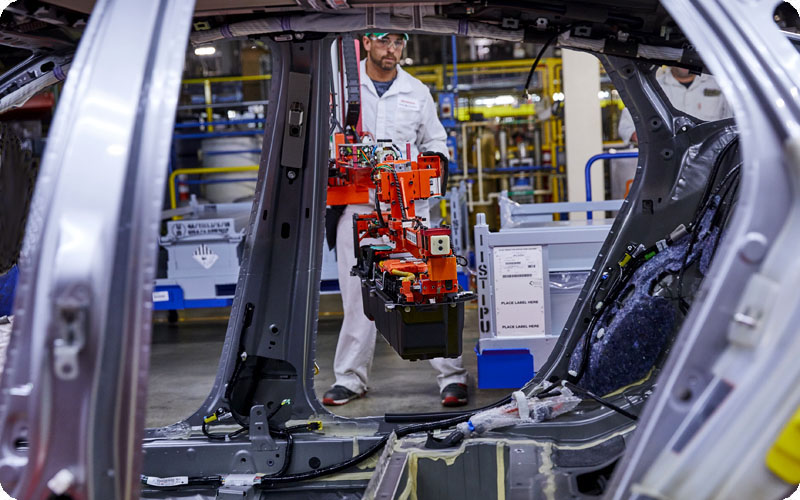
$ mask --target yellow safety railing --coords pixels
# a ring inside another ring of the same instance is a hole
[[[536,115],[535,106],[532,104],[524,104],[515,107],[511,105],[502,105],[486,106],[472,105],[469,107],[461,107],[457,108],[457,118],[459,122],[469,121],[472,114],[478,114],[482,115],[484,119],[495,118],[518,118],[531,117]]]
[[[243,76],[215,77],[186,79],[182,80],[181,84],[202,84],[204,87],[204,101],[205,99],[207,117],[208,121],[212,121],[212,115],[213,111],[210,106],[212,103],[211,83],[231,82],[242,81],[241,82],[270,80],[272,75],[268,74],[269,75],[251,75]],[[208,127],[208,131],[213,131],[213,126],[209,125]]]
[[[174,170],[169,177],[168,182],[170,201],[170,205],[172,209],[177,208],[177,199],[175,187],[176,178],[180,175],[201,174],[228,173],[254,171],[258,171],[259,167],[258,165],[252,165],[248,166],[218,167],[183,168]]]
[[[479,75],[513,73],[527,74],[535,59],[516,59],[514,60],[490,61],[467,63],[456,63],[456,69],[459,75]],[[403,68],[408,72],[425,83],[431,83],[435,85],[436,89],[443,90],[445,77],[451,77],[453,73],[453,65],[449,64],[445,66],[441,65],[409,66]],[[537,71],[545,71],[552,66],[561,64],[560,58],[546,58],[541,60]]]

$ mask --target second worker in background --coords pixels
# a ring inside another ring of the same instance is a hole
[[[389,139],[400,145],[411,144],[411,159],[415,159],[420,152],[437,152],[447,155],[446,132],[438,118],[431,93],[425,85],[397,65],[409,36],[403,33],[368,33],[362,39],[367,56],[360,64],[361,112],[362,130],[377,139]],[[349,274],[356,262],[353,245],[353,213],[372,213],[373,207],[369,205],[348,205],[339,219],[336,228],[336,249],[338,277],[343,303],[344,317],[338,340],[334,361],[335,384],[323,396],[323,405],[342,405],[365,394],[375,349],[377,329],[374,322],[368,319],[363,312],[360,279]],[[467,384],[467,373],[460,358],[434,358],[429,362],[438,373],[437,379],[442,404],[446,406],[459,406],[468,403]],[[418,215],[429,219],[427,204],[420,204],[417,208]]]
[[[684,68],[676,67],[662,67],[657,70],[656,79],[667,97],[676,109],[705,121],[715,121],[733,116],[730,107],[725,99],[720,88],[713,77],[707,74],[697,75]],[[619,136],[624,142],[638,145],[638,138],[633,120],[630,111],[625,107],[620,116],[618,130]]]

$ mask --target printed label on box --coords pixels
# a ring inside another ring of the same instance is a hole
[[[543,255],[541,246],[521,246],[517,247],[493,247],[495,305],[496,313],[496,332],[498,337],[533,336],[545,336],[547,331],[544,297]]]
[[[197,236],[217,235],[228,236],[234,234],[234,224],[233,219],[208,219],[206,220],[198,220],[172,221],[168,222],[168,230],[171,235],[178,239]]]

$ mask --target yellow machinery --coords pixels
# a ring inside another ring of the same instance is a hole
[[[460,172],[453,172],[455,179],[461,173],[469,171],[464,162],[472,167],[478,166],[479,173],[470,176],[476,179],[477,196],[470,202],[470,207],[495,205],[495,201],[484,193],[484,180],[497,189],[507,190],[512,177],[507,170],[493,171],[495,151],[498,149],[493,141],[484,141],[486,127],[520,128],[530,130],[537,128],[541,140],[535,146],[532,140],[527,144],[522,144],[524,151],[519,150],[520,145],[514,144],[507,148],[509,154],[517,158],[536,157],[542,165],[553,169],[531,173],[534,183],[531,187],[536,201],[563,201],[565,167],[563,160],[563,120],[560,113],[549,113],[545,119],[537,119],[536,100],[541,100],[547,108],[563,99],[561,79],[562,62],[560,58],[543,58],[536,69],[537,97],[516,105],[506,104],[497,104],[489,106],[473,105],[458,108],[457,115],[462,147]],[[459,80],[490,75],[517,79],[522,83],[533,65],[533,58],[501,61],[486,61],[456,64]],[[445,90],[445,84],[453,75],[453,64],[408,67],[404,68],[415,77],[441,91]],[[486,121],[472,121],[470,117],[479,113]],[[481,150],[481,161],[477,161],[478,152],[469,153],[473,149]]]
[[[525,152],[519,151],[514,143],[508,147],[508,154],[523,157],[536,156],[542,166],[550,166],[553,170],[532,173],[534,201],[564,201],[566,170],[564,155],[564,134],[563,113],[549,112],[564,100],[562,84],[562,62],[560,58],[543,58],[536,69],[536,96],[532,99],[515,105],[509,104],[477,105],[470,101],[469,107],[459,107],[456,115],[461,136],[460,171],[466,171],[463,161],[475,168],[477,161],[477,153],[469,153],[479,141],[484,148],[482,159],[482,179],[476,179],[476,185],[494,181],[500,189],[507,189],[512,178],[509,169],[499,169],[492,172],[495,152],[500,146],[491,141],[485,142],[479,137],[486,129],[524,127],[537,129],[541,140],[539,144],[527,144]],[[457,63],[456,68],[459,80],[483,77],[487,75],[517,80],[523,83],[533,63],[533,59]],[[445,91],[445,84],[453,77],[453,64],[405,67],[407,71],[436,90]],[[607,86],[599,97],[601,106],[622,109],[622,104],[612,87]],[[473,201],[472,206],[488,205],[491,200],[485,199],[483,191],[479,189],[477,202]],[[459,97],[477,97],[476,93],[462,92]],[[483,116],[484,121],[475,121],[471,118],[477,114]],[[609,123],[611,128],[616,129],[616,118]],[[616,135],[613,131],[608,134],[611,140]],[[538,107],[534,100],[542,100]],[[619,114],[617,110],[611,113],[615,116]],[[486,148],[490,149],[488,158]]]

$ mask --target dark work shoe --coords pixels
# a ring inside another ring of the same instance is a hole
[[[441,402],[443,406],[451,407],[467,405],[468,399],[467,385],[458,383],[453,383],[446,386],[441,393]]]
[[[334,406],[343,405],[354,399],[362,397],[365,393],[361,393],[361,394],[351,391],[345,387],[339,385],[335,385],[324,394],[322,401],[323,405]]]

